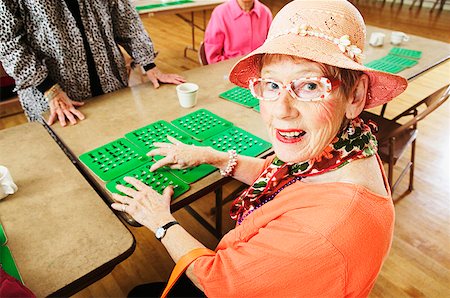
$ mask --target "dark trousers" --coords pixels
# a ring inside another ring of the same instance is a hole
[[[172,288],[167,297],[205,297],[204,293],[195,286],[184,273],[175,284]],[[128,294],[128,298],[139,297],[160,297],[167,283],[163,282],[155,282],[153,283],[144,284],[134,287]]]

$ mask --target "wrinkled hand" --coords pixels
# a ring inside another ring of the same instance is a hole
[[[160,86],[159,82],[166,83],[176,84],[177,85],[185,82],[185,79],[181,76],[177,74],[167,74],[163,73],[156,67],[154,67],[146,72],[147,77],[152,83],[155,88],[157,88]]]
[[[203,153],[199,152],[205,148],[192,145],[187,145],[174,138],[168,135],[167,138],[171,143],[166,143],[156,142],[152,145],[157,147],[146,154],[149,156],[161,155],[166,157],[159,160],[152,165],[150,169],[151,172],[155,171],[160,168],[167,165],[173,169],[182,169],[196,166],[202,163],[202,154]]]
[[[75,116],[80,120],[84,120],[85,116],[79,111],[75,107],[81,106],[85,103],[83,102],[72,101],[67,95],[64,91],[60,91],[49,103],[50,109],[50,115],[48,119],[48,125],[52,125],[55,121],[57,117],[60,123],[64,128],[67,124],[65,119],[67,118],[72,126],[78,123],[76,119]]]
[[[121,185],[117,185],[116,189],[127,195],[113,194],[113,198],[118,202],[112,204],[111,207],[116,210],[127,213],[135,219],[139,223],[147,227],[152,231],[155,232],[157,228],[174,219],[170,212],[170,203],[173,192],[172,185],[165,188],[162,195],[157,192],[139,180],[132,177],[125,177],[124,180],[136,188],[136,191],[132,188]]]

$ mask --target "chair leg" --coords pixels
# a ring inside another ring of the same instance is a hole
[[[391,138],[389,141],[389,149],[388,174],[388,182],[391,189],[391,192],[393,196],[393,177],[394,159],[394,154],[395,138]]]
[[[411,163],[410,172],[409,185],[408,190],[411,191],[413,190],[414,176],[415,157],[416,145],[416,141],[415,139],[412,143],[411,152]]]

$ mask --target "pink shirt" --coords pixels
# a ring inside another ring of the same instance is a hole
[[[236,0],[230,0],[214,8],[205,33],[205,38],[204,42],[206,55],[209,64],[214,63],[238,56],[241,56],[249,53],[262,45],[266,38],[272,19],[272,15],[269,8],[257,0],[255,0],[253,9],[247,13],[242,10]]]

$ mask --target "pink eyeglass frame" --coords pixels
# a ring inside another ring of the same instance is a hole
[[[339,87],[341,82],[337,79],[331,80],[326,77],[307,77],[293,80],[287,84],[284,84],[275,80],[269,79],[257,78],[253,78],[249,80],[249,88],[251,92],[254,97],[260,100],[267,101],[275,101],[279,98],[282,89],[286,89],[292,97],[300,101],[307,102],[316,101],[320,101],[326,99],[330,95],[332,91]],[[318,98],[307,100],[301,98],[292,90],[291,86],[294,81],[298,81],[300,80],[304,81],[311,80],[316,80],[321,82],[325,84],[326,88],[325,94],[323,94]],[[257,96],[254,87],[254,83],[259,81],[260,82],[264,81],[265,82],[273,82],[277,84],[282,87],[278,92],[277,96],[272,99],[267,99]]]

